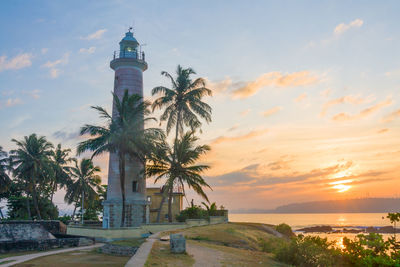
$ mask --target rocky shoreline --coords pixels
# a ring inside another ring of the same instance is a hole
[[[346,227],[334,227],[327,225],[322,225],[320,226],[315,226],[298,229],[294,232],[311,233],[356,233],[354,234],[361,233],[372,233],[387,234],[400,233],[400,229],[396,228],[396,229],[392,226],[375,227],[369,226],[371,227],[354,227],[350,226]]]

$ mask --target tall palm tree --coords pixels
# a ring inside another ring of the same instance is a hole
[[[208,123],[211,122],[211,114],[212,110],[210,106],[204,102],[202,102],[202,97],[207,95],[212,96],[212,91],[205,87],[205,79],[201,78],[197,78],[193,82],[190,76],[197,73],[191,68],[184,69],[179,64],[176,71],[176,78],[173,78],[172,75],[165,71],[161,72],[161,74],[169,78],[172,85],[171,89],[163,86],[159,86],[152,89],[152,95],[161,94],[161,96],[154,101],[152,105],[153,111],[158,108],[160,109],[165,108],[165,109],[160,118],[161,121],[167,121],[166,130],[168,134],[175,125],[175,140],[178,140],[178,134],[183,134],[184,126],[189,126],[193,132],[197,128],[201,127],[201,123],[196,115],[203,119]]]
[[[194,136],[192,132],[188,132],[175,142],[174,149],[169,146],[165,140],[164,146],[156,151],[154,156],[150,159],[150,163],[146,167],[146,174],[149,176],[155,176],[155,182],[156,182],[164,178],[166,179],[164,186],[167,188],[169,196],[168,201],[168,216],[169,222],[172,222],[172,201],[174,185],[182,186],[184,192],[184,185],[185,183],[208,202],[208,198],[203,189],[203,187],[211,188],[201,176],[202,172],[210,167],[207,165],[195,165],[195,162],[205,153],[210,150],[210,146],[204,145],[196,146],[195,144],[198,140],[198,138]]]
[[[26,188],[25,190],[27,195],[31,194],[36,212],[40,221],[41,217],[38,205],[38,195],[37,190],[46,186],[45,180],[52,171],[50,158],[53,146],[50,142],[49,143],[43,135],[39,137],[35,134],[31,134],[30,136],[25,136],[23,140],[19,141],[14,139],[11,140],[17,145],[18,149],[10,151],[10,160],[13,167],[14,167],[13,172],[15,177],[26,182]]]
[[[91,200],[92,202],[100,197],[97,192],[102,190],[101,185],[101,177],[97,174],[101,171],[100,167],[94,165],[91,159],[83,158],[79,163],[75,160],[75,166],[70,168],[71,174],[73,178],[72,183],[67,187],[67,191],[65,197],[65,201],[69,204],[75,203],[75,207],[73,216],[74,218],[76,206],[78,206],[79,200],[81,201],[82,223],[83,225],[84,205],[86,199],[87,206]]]
[[[91,107],[100,113],[100,117],[106,120],[106,126],[85,125],[81,129],[81,135],[88,134],[93,137],[80,143],[77,150],[79,154],[89,150],[93,152],[92,158],[107,152],[115,153],[118,155],[121,192],[122,196],[122,206],[121,227],[125,227],[125,169],[126,161],[138,160],[145,166],[146,159],[153,147],[163,134],[160,129],[152,128],[144,129],[144,125],[147,121],[156,119],[147,117],[151,112],[149,108],[151,104],[147,101],[143,101],[142,97],[135,94],[129,95],[127,89],[120,100],[116,94],[113,94],[114,107],[117,115],[113,117],[103,108],[98,106]]]
[[[3,151],[3,149],[0,145],[0,193],[2,193],[6,191],[11,182],[11,180],[7,172],[8,170],[9,163],[8,161],[7,152]]]
[[[58,144],[56,148],[52,151],[51,160],[52,158],[52,163],[54,170],[54,174],[52,178],[51,199],[52,202],[54,194],[58,187],[61,189],[62,188],[66,187],[70,179],[69,172],[70,167],[67,165],[73,161],[73,158],[69,158],[69,154],[71,151],[71,149],[62,149],[61,144]]]

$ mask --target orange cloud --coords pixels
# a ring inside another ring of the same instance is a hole
[[[299,103],[306,99],[307,95],[308,94],[304,93],[300,95],[294,100],[296,103]]]
[[[371,96],[366,97],[368,98],[364,98],[360,96],[346,95],[348,96],[345,96],[335,99],[329,101],[324,104],[322,110],[320,114],[320,116],[325,116],[329,108],[333,107],[333,106],[346,103],[351,104],[357,105],[360,104],[368,103],[374,100],[375,99]]]
[[[393,102],[390,98],[386,100],[379,103],[375,105],[370,107],[363,110],[359,113],[354,115],[351,115],[347,113],[339,113],[332,117],[332,120],[337,121],[346,121],[360,119],[364,118],[378,111],[383,108],[392,104]]]
[[[263,112],[262,111],[262,115],[265,117],[268,117],[276,113],[281,110],[282,110],[282,107],[277,106],[277,107],[272,108],[267,110]]]
[[[400,117],[400,109],[399,109],[395,111],[386,116],[381,120],[384,122],[388,122],[392,121],[397,118]]]
[[[234,98],[239,98],[243,99],[251,96],[258,92],[262,88],[268,86],[287,87],[304,86],[314,84],[318,82],[318,78],[314,75],[307,71],[303,71],[299,72],[295,72],[290,74],[283,74],[280,72],[271,72],[263,74],[254,81],[245,83],[245,85],[233,91],[232,94]]]
[[[364,22],[360,19],[356,19],[347,24],[343,23],[340,24],[335,27],[334,32],[337,35],[339,35],[345,32],[351,28],[358,28],[362,26]]]
[[[268,129],[265,129],[261,130],[255,130],[243,135],[240,135],[231,137],[221,136],[215,139],[211,142],[211,145],[214,145],[219,144],[225,142],[231,142],[247,140],[249,139],[263,135],[268,132]]]

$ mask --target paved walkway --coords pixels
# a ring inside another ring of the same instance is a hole
[[[11,257],[0,259],[0,263],[1,267],[6,267],[21,263],[40,257],[47,256],[55,254],[73,251],[78,250],[90,249],[102,246],[105,244],[99,243],[94,245],[88,246],[76,247],[65,249],[56,250],[38,253],[24,255]],[[1,264],[2,262],[6,262],[12,260],[12,262]]]
[[[192,255],[195,261],[193,267],[218,267],[222,266],[221,264],[221,260],[223,260],[224,254],[223,252],[207,247],[195,244],[191,242],[187,242],[186,245],[188,255]]]
[[[125,267],[140,267],[144,266],[145,263],[152,248],[154,242],[159,239],[159,236],[160,232],[154,234],[147,238],[145,242],[142,244],[136,252],[126,264]]]

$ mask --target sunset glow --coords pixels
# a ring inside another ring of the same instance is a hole
[[[291,203],[337,199],[373,197],[393,197],[399,195],[400,159],[400,31],[398,24],[398,9],[376,2],[363,3],[361,8],[351,1],[323,3],[315,0],[311,6],[295,0],[284,6],[278,1],[259,1],[255,4],[247,4],[243,1],[183,1],[173,7],[166,1],[153,2],[141,1],[136,4],[122,0],[115,4],[104,1],[83,2],[72,5],[66,1],[43,1],[40,6],[30,2],[8,1],[0,11],[0,82],[0,144],[6,152],[15,149],[12,138],[19,140],[24,136],[33,133],[44,135],[54,144],[61,143],[75,152],[77,144],[85,138],[79,137],[79,128],[87,123],[99,125],[103,122],[89,106],[100,105],[110,112],[115,73],[109,66],[118,43],[134,20],[134,33],[144,46],[148,68],[143,75],[144,98],[152,102],[151,90],[157,86],[170,86],[170,81],[160,74],[163,70],[173,74],[177,65],[193,68],[197,73],[193,78],[204,77],[213,94],[202,99],[212,107],[212,122],[208,124],[202,119],[202,129],[196,133],[200,139],[199,144],[209,144],[212,150],[201,158],[201,162],[212,167],[203,174],[212,189],[205,189],[210,200],[231,210],[244,209],[270,209]],[[95,164],[101,166],[103,183],[107,183],[109,155],[105,154],[94,158]],[[204,201],[191,190],[187,190],[185,206],[193,199],[198,204]],[[65,191],[60,190],[55,196],[55,202],[63,204]],[[166,127],[158,121],[149,123],[147,127]],[[149,178],[146,185],[155,187],[153,180]],[[161,113],[157,110],[152,116],[159,118]],[[90,157],[89,153],[80,157]]]

